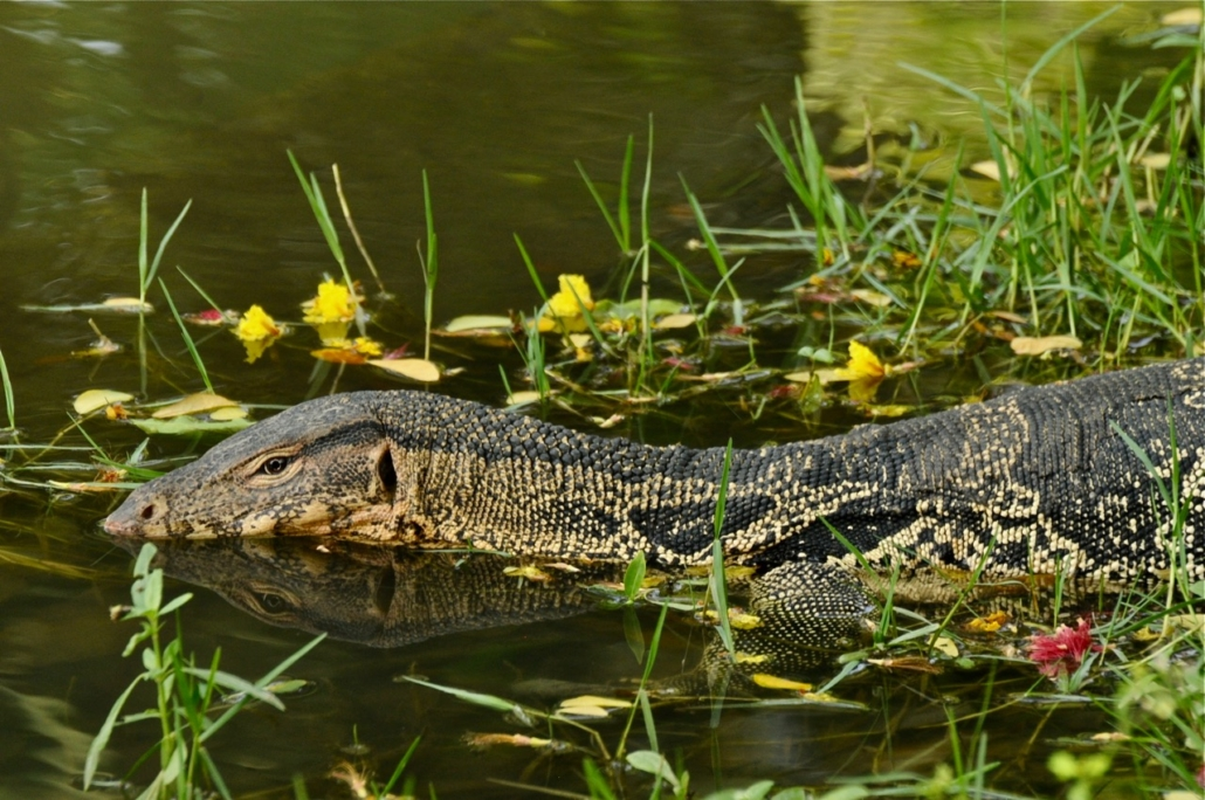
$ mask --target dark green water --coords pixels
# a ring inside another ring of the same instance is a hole
[[[613,194],[628,134],[643,138],[651,112],[656,126],[652,235],[681,254],[696,232],[682,209],[681,175],[700,196],[714,225],[758,225],[783,218],[788,198],[756,126],[763,103],[784,120],[800,73],[827,147],[840,153],[856,148],[864,96],[881,128],[903,133],[911,125],[949,142],[978,125],[976,113],[896,63],[906,60],[983,90],[1004,72],[1016,79],[1054,40],[1106,7],[1095,3],[1020,5],[1002,26],[1000,8],[990,4],[398,4],[42,3],[0,5],[0,342],[14,386],[24,442],[47,443],[66,425],[71,398],[86,388],[140,389],[133,320],[97,315],[95,322],[126,351],[102,360],[70,357],[95,338],[84,314],[48,315],[22,311],[21,305],[92,302],[136,292],[139,193],[148,190],[153,243],[191,197],[194,205],[167,252],[162,274],[182,309],[204,306],[173,267],[180,265],[225,307],[260,305],[293,320],[324,274],[337,271],[285,158],[286,147],[321,177],[334,203],[328,166],[337,161],[359,227],[396,303],[379,304],[376,335],[392,347],[421,338],[422,280],[414,245],[423,235],[421,170],[430,176],[442,254],[435,318],[533,308],[539,303],[511,237],[521,235],[547,284],[562,272],[582,273],[603,293],[620,257],[576,170],[575,158]],[[462,632],[389,650],[328,641],[292,671],[317,685],[284,713],[254,710],[221,735],[213,751],[234,791],[285,794],[292,774],[305,775],[313,796],[345,796],[322,778],[356,734],[385,774],[416,734],[425,737],[412,773],[444,797],[515,794],[490,778],[582,791],[579,755],[540,759],[523,750],[468,751],[463,733],[515,730],[498,715],[393,679],[411,671],[454,686],[544,703],[536,688],[553,680],[607,686],[639,676],[618,613],[596,610],[566,619]],[[126,599],[130,559],[95,527],[115,498],[26,491],[7,483],[0,491],[0,796],[55,798],[75,795],[88,741],[138,666],[118,657],[132,627],[109,623],[107,608]],[[943,687],[916,677],[905,690],[865,681],[847,690],[874,711],[731,712],[711,731],[708,712],[667,711],[658,721],[663,749],[680,751],[699,789],[763,779],[819,784],[831,776],[908,768],[927,774],[948,756],[945,714],[922,699],[957,693],[977,708],[976,675]],[[220,332],[200,345],[218,390],[250,402],[289,404],[332,386],[329,374],[313,382],[309,342],[286,339],[271,356],[247,366],[235,337]],[[256,677],[306,640],[306,634],[265,625],[202,588],[182,614],[189,644],[203,659],[220,645],[227,670]],[[1140,4],[1124,8],[1081,41],[1091,82],[1101,92],[1163,63],[1148,50],[1127,51],[1117,38],[1152,22],[1164,5]],[[714,446],[733,434],[746,444],[811,434],[761,429],[747,418],[688,415],[672,425],[631,423],[617,434]],[[151,397],[201,389],[170,317],[152,317]],[[503,398],[497,359],[513,371],[518,359],[454,349],[439,356],[466,371],[437,390],[497,404]],[[762,298],[809,268],[802,259],[766,258],[743,267],[743,291]],[[670,677],[697,661],[704,630],[673,620],[657,674]],[[103,766],[120,775],[154,739],[149,724],[119,731]],[[1039,713],[1017,710],[996,716],[997,759],[1032,731]],[[97,421],[87,431],[110,452],[127,453],[143,438],[133,429]],[[1001,784],[1015,790],[1050,786],[1040,762],[1013,764]],[[378,373],[348,369],[339,389],[394,386]],[[153,456],[180,455],[189,443],[168,439],[151,443]],[[1055,62],[1038,89],[1056,88],[1066,66]],[[352,272],[372,284],[354,253]],[[87,444],[70,432],[59,444]]]

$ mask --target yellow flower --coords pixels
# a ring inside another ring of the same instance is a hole
[[[245,342],[280,337],[281,330],[272,317],[265,312],[260,305],[256,304],[250,307],[240,320],[233,333],[241,340]]]
[[[380,356],[384,350],[382,344],[368,337],[357,337],[353,340],[342,338],[329,340],[324,342],[329,348],[340,349],[358,353],[367,356]]]
[[[283,333],[283,329],[257,304],[251,306],[233,330],[234,335],[242,341],[247,353],[247,363],[254,363]]]
[[[347,342],[346,337],[351,326],[351,322],[322,322],[322,323],[313,324],[319,338],[324,345],[330,347],[342,347],[341,342]]]
[[[540,330],[558,328],[565,332],[580,332],[588,329],[583,315],[590,312],[594,307],[589,286],[583,276],[562,274],[558,277],[559,291],[549,298],[547,311],[540,323]]]
[[[357,337],[354,341],[346,338],[339,338],[327,339],[323,341],[324,349],[312,351],[312,355],[323,360],[339,363],[364,363],[365,357],[376,357],[382,355],[383,349],[382,344],[368,337]]]
[[[849,341],[849,359],[847,366],[833,370],[834,380],[849,380],[849,397],[857,403],[868,403],[872,401],[879,385],[885,376],[891,373],[890,367],[884,365],[869,348],[857,341]]]
[[[382,356],[383,348],[382,344],[368,337],[358,337],[354,340],[353,349],[357,352],[366,356]]]
[[[846,367],[834,369],[834,379],[839,380],[881,380],[886,374],[886,369],[877,356],[868,347],[855,340],[849,342],[849,360]]]
[[[315,324],[346,322],[353,320],[355,316],[355,308],[357,300],[346,286],[331,278],[319,285],[317,295],[302,304],[305,322]]]

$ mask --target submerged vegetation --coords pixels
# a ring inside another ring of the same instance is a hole
[[[998,105],[946,77],[931,75],[936,89],[959,94],[984,121],[983,153],[961,143],[953,170],[941,174],[922,150],[875,131],[870,108],[865,148],[854,167],[835,167],[812,130],[802,84],[798,83],[790,116],[766,108],[759,127],[791,193],[782,226],[748,229],[711,226],[704,205],[683,180],[684,198],[700,234],[682,253],[654,239],[649,196],[654,164],[654,127],[650,121],[639,175],[636,138],[629,137],[615,191],[578,166],[621,256],[604,288],[564,273],[551,293],[522,240],[514,241],[533,283],[531,309],[492,309],[436,327],[433,310],[440,265],[431,187],[422,175],[427,238],[418,247],[423,279],[421,356],[375,322],[393,303],[361,240],[335,170],[341,213],[381,292],[370,298],[348,265],[318,177],[288,156],[338,269],[287,322],[255,302],[240,313],[221,308],[183,271],[208,308],[185,314],[157,274],[167,245],[190,208],[186,204],[150,259],[144,193],[136,295],[106,308],[138,315],[139,395],[97,389],[77,397],[72,430],[101,415],[155,434],[227,433],[249,424],[247,405],[216,393],[196,325],[229,329],[254,363],[292,332],[311,337],[315,392],[332,372],[370,366],[415,383],[451,381],[475,359],[499,370],[508,404],[565,411],[604,428],[655,407],[706,397],[756,421],[769,413],[797,423],[833,405],[867,416],[899,416],[965,400],[961,385],[935,398],[924,396],[912,381],[956,357],[972,363],[979,386],[1004,373],[1040,381],[1160,358],[1205,355],[1205,187],[1200,158],[1205,71],[1202,34],[1170,40],[1194,49],[1137,109],[1138,82],[1127,83],[1109,103],[1091,97],[1077,58],[1073,84],[1052,96],[1037,96],[1032,79],[1078,32],[1059,42]],[[1205,701],[1201,686],[1204,586],[1169,575],[1172,591],[1072,604],[1070,587],[1056,583],[1052,608],[1034,618],[990,607],[967,588],[952,608],[916,610],[894,603],[898,576],[885,576],[878,625],[834,662],[820,687],[740,661],[740,628],[759,624],[728,601],[724,569],[669,585],[653,583],[638,558],[620,584],[594,588],[624,615],[625,632],[641,669],[635,689],[622,696],[571,697],[549,710],[412,676],[410,682],[504,714],[507,730],[467,735],[468,748],[529,747],[542,759],[573,759],[589,797],[695,796],[688,772],[657,730],[664,713],[695,701],[660,690],[653,672],[670,609],[695,614],[721,641],[705,714],[714,726],[722,715],[769,707],[867,708],[879,701],[889,732],[873,757],[882,774],[833,778],[839,786],[781,789],[768,780],[714,798],[918,796],[1019,797],[1027,786],[1051,783],[1024,777],[1038,759],[1069,796],[1190,796],[1205,784]],[[144,669],[115,704],[84,767],[84,787],[92,783],[100,754],[117,724],[157,719],[161,734],[144,757],[159,767],[142,796],[204,797],[199,784],[230,797],[205,742],[250,700],[279,707],[274,678],[317,640],[254,684],[197,663],[178,641],[161,642],[162,621],[188,598],[162,603],[162,581],[147,550],[136,562],[134,604],[121,613],[143,623],[125,653],[142,646]],[[0,354],[8,424],[0,433],[0,479],[10,490],[111,491],[151,477],[142,446],[122,460],[93,447],[87,464],[58,443],[24,444],[5,362]],[[148,315],[156,278],[205,391],[155,401]],[[936,709],[947,737],[943,754],[907,761],[890,751],[903,726],[891,707],[910,692]],[[786,258],[803,263],[803,274],[769,298],[744,295],[739,287],[749,263]],[[1026,749],[1007,760],[989,747],[987,717],[1020,709],[1034,728]],[[359,766],[342,765],[335,776],[359,796],[386,796],[422,751],[416,738],[384,786],[374,786]],[[1066,707],[1101,711],[1098,735],[1045,740],[1042,730]],[[120,717],[124,702],[143,681],[156,687],[154,710]],[[658,614],[648,638],[632,608],[650,604]],[[746,676],[746,697],[728,686],[733,672]],[[601,727],[609,716],[623,718],[617,738]],[[1182,509],[1194,498],[1168,497],[1167,507]],[[1183,513],[1171,525],[1184,543]],[[238,698],[219,698],[219,689],[245,692]]]

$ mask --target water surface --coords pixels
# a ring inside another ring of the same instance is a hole
[[[167,252],[162,275],[183,309],[205,306],[173,267],[180,265],[222,305],[242,309],[255,302],[291,320],[325,274],[337,271],[285,158],[286,147],[331,190],[329,165],[338,162],[360,230],[396,302],[379,301],[376,335],[392,347],[421,338],[422,280],[414,245],[423,236],[421,172],[431,181],[442,255],[435,317],[530,310],[540,303],[512,240],[521,235],[547,285],[561,272],[584,273],[601,294],[613,283],[620,254],[578,175],[578,160],[613,200],[627,136],[642,142],[654,117],[653,235],[706,272],[704,260],[684,247],[697,233],[684,209],[683,180],[699,195],[713,224],[761,225],[783,219],[789,197],[756,126],[763,104],[784,121],[800,74],[826,149],[855,159],[864,100],[880,131],[929,140],[933,159],[952,159],[950,144],[976,128],[977,112],[898,63],[905,60],[987,91],[1005,74],[1017,80],[1051,42],[1105,8],[1095,3],[1010,6],[1005,19],[993,4],[246,4],[186,3],[0,5],[0,344],[12,378],[24,441],[47,443],[65,426],[71,397],[88,387],[140,390],[132,319],[96,316],[96,324],[126,351],[102,360],[71,357],[95,338],[84,316],[23,312],[22,305],[90,302],[135,292],[139,194],[148,190],[153,243],[190,198],[194,204]],[[565,685],[612,686],[639,676],[618,612],[589,608],[572,618],[465,631],[389,649],[330,640],[292,671],[317,685],[285,713],[253,710],[216,740],[213,751],[234,791],[286,795],[292,774],[305,775],[313,796],[341,796],[323,776],[357,737],[384,773],[417,734],[425,738],[412,772],[444,797],[513,794],[487,779],[520,780],[581,792],[579,755],[547,759],[511,749],[468,752],[463,733],[513,730],[500,716],[394,679],[404,673],[535,703],[552,702]],[[20,489],[10,484],[0,496],[0,795],[62,798],[76,793],[87,742],[138,666],[119,657],[131,627],[110,623],[107,608],[126,599],[130,559],[95,528],[115,498]],[[699,790],[761,778],[818,784],[833,776],[910,768],[927,774],[947,756],[946,716],[928,700],[945,695],[977,707],[981,675],[936,684],[926,677],[866,679],[846,689],[873,712],[814,709],[726,713],[712,730],[709,711],[668,711],[657,720],[663,748],[681,752]],[[269,626],[201,588],[182,616],[188,644],[203,659],[220,646],[226,670],[257,677],[306,640],[306,633]],[[249,402],[288,404],[333,385],[329,374],[313,382],[310,344],[295,337],[250,366],[233,336],[220,332],[200,345],[218,390]],[[1108,98],[1122,79],[1156,74],[1176,57],[1123,46],[1122,37],[1151,23],[1164,5],[1127,6],[1080,40],[1091,86]],[[686,411],[668,423],[628,422],[614,434],[703,445],[799,438],[816,432],[761,428],[746,415]],[[201,387],[169,316],[153,316],[148,394],[161,397]],[[497,404],[504,398],[497,361],[515,374],[516,356],[451,349],[439,357],[466,371],[438,390]],[[680,617],[671,622],[656,675],[666,679],[693,667],[707,631]],[[806,259],[774,257],[743,266],[742,290],[762,299],[811,268]],[[119,730],[103,766],[120,776],[152,742],[150,726]],[[997,717],[992,744],[1006,756],[1014,736],[1031,732],[1040,712],[1018,708]],[[109,452],[128,453],[143,437],[128,427],[96,421],[86,429]],[[1048,789],[1044,772],[1014,763],[1000,785],[1015,790]],[[395,386],[380,374],[349,369],[339,389]],[[151,456],[177,456],[212,443],[155,439]],[[1064,58],[1044,72],[1036,90],[1054,90],[1070,74]],[[669,292],[672,275],[661,268],[655,286]],[[84,437],[70,431],[58,443],[84,446]],[[1099,720],[1051,723],[1085,729]],[[1001,678],[995,691],[1025,687]],[[373,285],[353,254],[353,272]]]

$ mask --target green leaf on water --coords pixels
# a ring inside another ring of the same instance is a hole
[[[625,572],[624,581],[624,594],[628,602],[633,602],[636,598],[646,574],[646,559],[643,551],[639,551],[628,566]]]
[[[191,416],[183,416],[171,419],[154,419],[148,418],[130,419],[129,422],[147,434],[170,435],[218,434],[231,434],[250,426],[254,423],[246,418],[217,421],[199,419]]]
[[[628,754],[626,759],[633,768],[653,775],[666,781],[676,792],[679,788],[679,780],[662,754],[649,750],[638,750]]]

